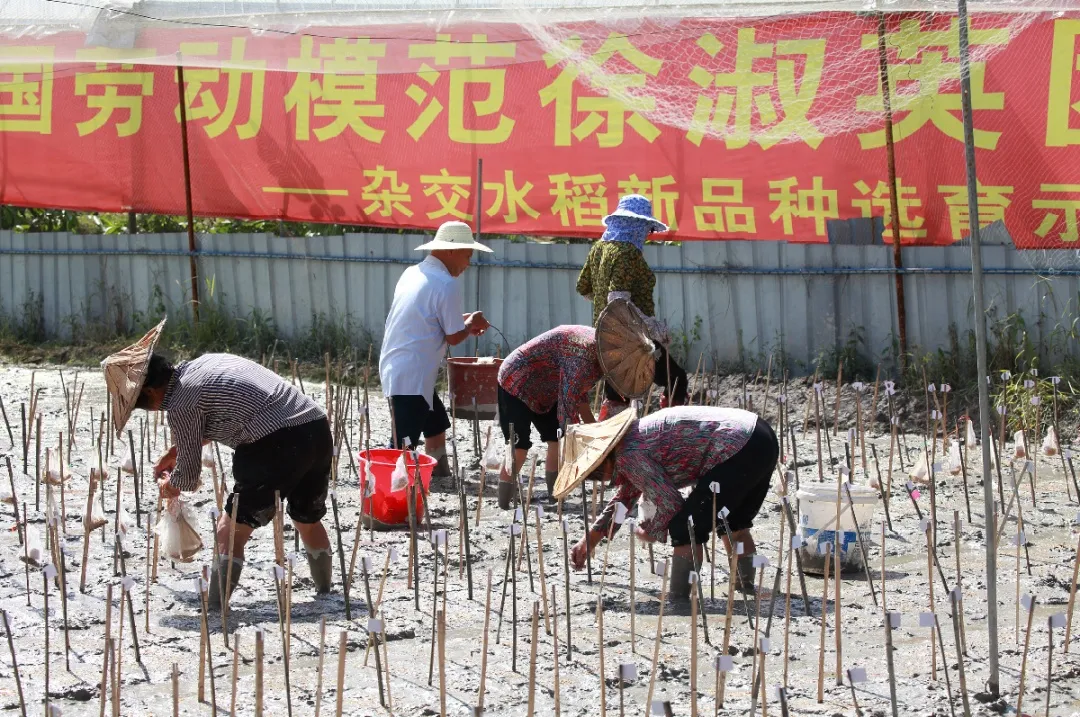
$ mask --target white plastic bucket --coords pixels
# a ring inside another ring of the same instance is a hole
[[[834,550],[840,545],[841,570],[846,571],[863,570],[864,560],[855,526],[856,519],[864,542],[869,545],[871,541],[870,530],[879,496],[875,490],[865,486],[850,485],[850,502],[847,488],[841,488],[841,501],[839,535],[837,540],[836,511],[837,483],[824,483],[806,484],[796,493],[799,500],[799,533],[804,542],[800,552],[804,572],[824,574],[824,557],[821,551],[826,544],[832,544]]]

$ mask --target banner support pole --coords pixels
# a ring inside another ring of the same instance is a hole
[[[483,158],[477,158],[476,183],[476,198],[475,235],[475,241],[479,242],[481,237],[482,229],[482,202],[483,180]],[[480,306],[481,296],[481,284],[480,280],[481,264],[478,257],[476,272],[476,304],[477,310],[482,310]],[[479,356],[479,336],[474,337],[474,356]]]
[[[194,227],[187,125],[186,100],[186,88],[180,52],[177,52],[177,70],[180,120],[186,212],[193,316],[196,323],[199,318],[199,286],[198,281],[197,246]]]
[[[984,531],[985,543],[987,597],[988,660],[989,672],[986,689],[995,699],[999,696],[1000,685],[998,655],[998,621],[996,543],[992,536],[990,527],[995,511],[991,472],[990,409],[987,360],[987,328],[982,266],[971,90],[967,1],[958,0],[958,24],[961,73],[961,99],[963,120],[968,202],[970,217],[970,246],[974,300],[980,423],[982,438],[984,512],[986,524]]]
[[[879,68],[884,110],[887,167],[889,184],[894,268],[898,270],[895,276],[895,290],[897,310],[897,326],[899,337],[900,352],[898,364],[900,372],[904,372],[908,350],[906,327],[906,307],[904,280],[902,272],[903,264],[901,247],[898,185],[896,173],[894,133],[891,103],[891,90],[889,78],[886,45],[886,25],[885,14],[878,12],[878,34]]]

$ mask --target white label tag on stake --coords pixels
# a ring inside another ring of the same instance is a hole
[[[516,507],[514,515],[514,519],[517,521],[523,521],[523,512],[521,507]]]
[[[1061,376],[1054,376],[1050,378],[1050,379],[1053,385],[1059,385],[1061,380]]]
[[[1022,546],[1026,545],[1026,537],[1023,531],[1020,531],[1014,536],[1012,541],[1015,546]]]
[[[935,620],[934,613],[930,612],[921,612],[919,616],[919,626],[923,628],[931,628],[935,626]]]
[[[651,709],[652,714],[657,715],[665,715],[664,703],[661,699],[657,699],[652,702]]]
[[[399,559],[399,550],[395,547],[391,547],[389,551],[389,557],[391,563],[396,563]]]
[[[211,506],[209,510],[209,514],[212,520],[217,520],[220,514],[216,506]]]
[[[275,564],[273,567],[273,573],[276,579],[279,580],[283,579],[285,575],[285,571],[283,567],[279,565]]]
[[[537,519],[542,519],[544,516],[544,508],[540,505],[536,505],[535,510]]]
[[[892,629],[897,629],[901,627],[901,613],[897,612],[889,612],[889,624]]]
[[[865,668],[859,667],[849,669],[848,673],[849,679],[852,684],[862,683],[867,681],[867,677]]]
[[[122,588],[124,592],[129,592],[133,588],[135,584],[135,580],[133,576],[125,576],[121,582]]]
[[[699,576],[697,572],[691,571],[688,576],[688,580],[689,584],[693,585],[697,584],[698,580],[699,580]]]
[[[818,394],[822,393],[823,387],[822,388],[822,383],[818,382],[813,384],[813,388]]]
[[[763,636],[760,637],[759,648],[761,652],[768,653],[770,650],[771,644],[769,638]]]
[[[564,533],[564,534],[569,532],[568,521],[568,519],[564,517],[561,521],[561,526]]]
[[[943,468],[943,467],[941,462],[935,462],[932,467],[934,472],[937,473],[942,472]]]
[[[1005,370],[1001,372],[1001,377],[1003,381],[1006,381],[1011,379],[1012,375],[1010,371]]]
[[[1006,410],[1005,406],[999,405],[998,407],[997,405],[997,410],[998,414],[1003,416],[1006,415]]]
[[[1021,597],[1021,604],[1025,610],[1031,612],[1034,606],[1033,598],[1030,594],[1026,594]]]
[[[1029,373],[1033,376],[1038,377],[1039,373],[1037,368],[1031,368]]]
[[[827,551],[831,551],[832,542],[823,542],[818,544],[818,553],[824,555]]]
[[[942,387],[942,392],[947,393],[951,391],[951,386],[948,384],[943,384]]]
[[[1049,621],[1049,625],[1051,629],[1065,627],[1066,622],[1066,618],[1065,614],[1061,613],[1057,613],[1050,616]]]
[[[709,485],[710,491],[715,494],[719,493],[720,489],[719,483],[715,481],[711,481]]]
[[[1041,398],[1037,395],[1031,397],[1030,401],[1032,406],[1037,406],[1041,403]]]
[[[383,621],[378,618],[370,618],[367,625],[367,629],[369,633],[381,633],[383,630]]]
[[[729,509],[726,506],[721,508],[718,514],[718,517],[726,519],[730,513]]]
[[[926,533],[929,528],[929,522],[927,518],[921,519],[919,524],[920,526],[920,533]]]
[[[687,516],[687,522],[688,528],[693,529],[694,525],[694,521],[692,516]]]
[[[759,554],[755,554],[753,557],[752,563],[755,568],[764,568],[768,566],[769,562],[767,557],[763,555]]]
[[[1034,380],[1026,379],[1023,384],[1025,389],[1030,389],[1034,388],[1035,384]]]
[[[715,666],[716,670],[722,673],[726,673],[732,671],[734,668],[733,658],[729,655],[717,655],[716,657]]]
[[[1035,465],[1033,461],[1027,460],[1024,465],[1024,471],[1028,472],[1033,474],[1035,470]]]
[[[793,550],[797,550],[801,548],[805,545],[805,542],[801,536],[791,536],[791,547]]]
[[[621,503],[616,503],[615,507],[614,522],[621,525],[627,517],[628,511],[625,505]]]
[[[366,573],[370,573],[372,569],[372,562],[369,556],[366,555],[362,557],[362,568]]]
[[[637,671],[636,664],[632,663],[620,664],[619,669],[620,678],[625,682],[636,680],[637,676]]]
[[[949,592],[954,602],[960,602],[962,599],[962,590],[958,587]]]
[[[740,541],[736,543],[736,555],[743,555],[745,547],[743,542]]]
[[[927,388],[927,391],[931,393],[935,393],[936,391],[936,387],[934,383],[930,383]]]
[[[863,382],[857,381],[852,384],[852,388],[858,392],[860,392],[863,390],[864,386]]]
[[[1064,449],[1063,454],[1064,452],[1064,457],[1068,460],[1072,459],[1073,455],[1073,454],[1071,449]]]
[[[781,394],[777,397],[778,403],[782,404],[786,403],[786,396],[785,394]]]
[[[47,563],[43,566],[42,570],[46,579],[50,581],[54,579],[57,574],[57,570],[51,563]]]
[[[653,568],[653,573],[658,576],[663,577],[666,573],[667,565],[667,561],[655,561]]]
[[[521,524],[513,523],[510,527],[510,534],[516,536],[521,534]]]

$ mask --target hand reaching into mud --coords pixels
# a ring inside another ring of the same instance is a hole
[[[571,564],[575,571],[579,571],[585,568],[590,549],[584,537],[571,548],[570,558]]]
[[[166,499],[171,498],[176,498],[180,496],[180,490],[174,486],[171,482],[169,473],[165,472],[158,475],[159,490],[162,497]]]

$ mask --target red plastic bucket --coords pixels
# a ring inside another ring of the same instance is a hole
[[[406,490],[391,493],[391,478],[397,462],[403,451],[392,449],[374,449],[359,453],[359,468],[360,476],[365,475],[365,466],[370,461],[371,470],[375,480],[375,493],[372,500],[363,501],[362,513],[373,516],[376,520],[389,525],[407,524],[409,514]],[[429,491],[433,471],[437,463],[435,459],[422,453],[417,453],[420,465],[421,482],[425,491]],[[409,485],[413,484],[416,467],[411,457],[407,455],[405,460],[409,478]],[[418,520],[424,516],[424,500],[418,500],[417,505]]]

